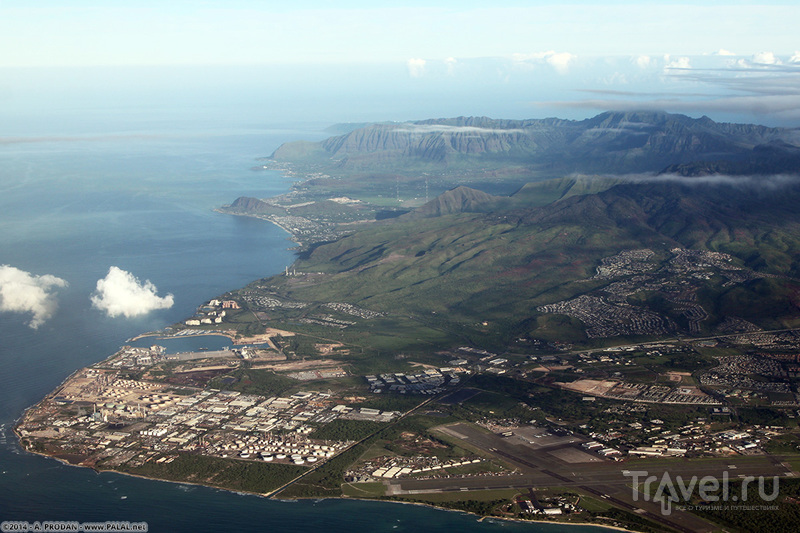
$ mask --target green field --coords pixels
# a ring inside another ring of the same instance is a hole
[[[383,483],[377,482],[367,482],[365,483],[346,483],[342,484],[342,494],[347,497],[362,498],[379,498],[384,496],[386,487]]]

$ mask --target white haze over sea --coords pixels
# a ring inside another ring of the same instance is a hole
[[[660,110],[698,117],[705,115],[719,122],[739,122],[795,127],[800,121],[800,55],[790,51],[751,55],[708,54],[676,57],[633,55],[607,56],[573,55],[565,68],[530,53],[506,57],[421,59],[411,72],[405,62],[357,64],[270,64],[239,66],[0,67],[0,100],[4,105],[0,144],[66,139],[75,134],[100,141],[111,136],[131,138],[154,134],[148,126],[158,123],[160,136],[183,126],[186,115],[204,126],[235,123],[295,126],[300,122],[328,125],[339,122],[382,122],[465,116],[486,116],[499,119],[557,118],[582,119],[610,110]],[[123,129],[99,130],[95,127],[105,113],[124,120]],[[82,116],[91,118],[81,126]]]

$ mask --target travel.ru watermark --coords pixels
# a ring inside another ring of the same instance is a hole
[[[762,502],[772,502],[779,496],[779,476],[771,477],[771,493],[767,492],[770,484],[765,476],[745,476],[741,478],[741,485],[732,487],[727,471],[723,472],[721,480],[713,476],[693,476],[685,480],[680,476],[671,477],[669,472],[664,472],[660,478],[645,471],[631,471],[625,470],[622,474],[633,479],[632,491],[633,501],[639,501],[640,494],[644,501],[660,502],[662,515],[671,515],[673,504],[683,504],[685,508],[694,506],[688,505],[696,489],[698,498],[705,504],[712,502],[747,502],[749,497],[754,496],[754,488]],[[749,506],[741,504],[734,507],[748,508],[764,506]]]

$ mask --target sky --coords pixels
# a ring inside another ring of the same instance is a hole
[[[552,1],[372,1],[142,0],[9,0],[0,0],[0,104],[10,107],[133,105],[198,106],[218,98],[276,106],[287,121],[293,113],[314,113],[322,120],[402,120],[440,116],[484,114],[501,118],[586,117],[608,109],[646,108],[773,125],[800,125],[800,9],[797,2],[673,1],[556,2]]]

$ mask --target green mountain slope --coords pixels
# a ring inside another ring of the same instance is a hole
[[[488,212],[498,208],[503,204],[508,202],[508,198],[494,196],[478,190],[463,186],[459,186],[444,193],[422,206],[407,214],[403,215],[404,218],[437,217],[449,214],[468,212]]]
[[[297,270],[314,276],[276,277],[265,282],[284,299],[318,305],[327,302],[345,302],[406,321],[405,340],[395,339],[399,346],[418,333],[411,324],[441,333],[440,342],[467,342],[483,346],[503,347],[519,336],[581,340],[619,336],[656,336],[668,333],[708,333],[728,319],[747,320],[765,327],[782,326],[797,319],[796,300],[800,290],[800,215],[793,209],[800,197],[800,189],[796,185],[746,182],[731,184],[664,181],[594,185],[600,192],[569,195],[575,187],[591,190],[592,184],[563,181],[528,186],[504,203],[480,196],[482,208],[492,206],[489,212],[467,213],[462,204],[443,210],[457,199],[477,197],[461,190],[420,209],[423,214],[380,222],[337,241],[312,248],[297,263]],[[357,322],[347,329],[356,332],[376,325]],[[560,197],[551,203],[539,205],[547,194]],[[646,257],[634,262],[629,255]]]

